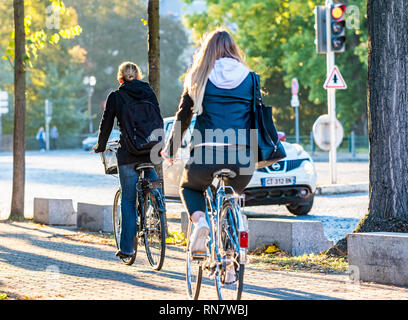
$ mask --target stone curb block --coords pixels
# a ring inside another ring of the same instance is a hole
[[[181,213],[181,218],[180,222],[181,232],[184,236],[185,237],[187,238],[188,227],[189,221],[189,216],[187,212],[183,211]]]
[[[113,207],[112,205],[99,205],[87,203],[78,203],[77,210],[77,228],[86,230],[93,231],[113,232],[112,211]]]
[[[264,245],[270,245],[277,243],[278,247],[294,256],[313,253],[317,254],[328,249],[333,245],[333,241],[328,241],[324,234],[323,225],[320,221],[309,221],[285,219],[272,219],[264,218],[256,219],[249,217],[244,214],[243,218],[245,226],[249,229],[249,249],[253,250]],[[188,214],[185,212],[181,212],[181,231],[186,237],[189,221]]]
[[[369,184],[367,183],[358,183],[354,184],[346,184],[332,185],[328,185],[318,186],[316,189],[316,195],[327,195],[338,194],[357,193],[368,192],[369,190]]]
[[[277,243],[278,247],[294,256],[313,253],[318,254],[328,249],[333,245],[333,241],[327,240],[323,230],[323,224],[319,221],[309,221],[286,219],[267,219],[269,218],[256,219],[248,218],[249,234],[249,249],[253,250],[264,245],[270,245]]]
[[[74,209],[72,199],[56,199],[38,198],[34,198],[34,213],[33,220],[34,222],[49,225],[60,225],[71,226],[76,225],[77,219],[77,215]]]
[[[404,233],[380,232],[373,232],[371,233],[352,233],[347,236],[349,269],[356,281],[360,280],[370,282],[374,282],[389,285],[408,286],[408,234]]]

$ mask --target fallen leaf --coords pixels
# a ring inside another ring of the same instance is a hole
[[[270,247],[269,245],[265,251],[265,253],[273,253],[281,251],[282,250],[275,245],[270,245]]]

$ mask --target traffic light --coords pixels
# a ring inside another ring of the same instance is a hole
[[[330,7],[331,39],[331,44],[333,52],[344,52],[345,50],[346,35],[345,31],[346,25],[345,15],[346,9],[346,5],[342,4],[335,4]]]
[[[324,6],[316,6],[315,9],[315,25],[316,37],[315,41],[316,47],[316,52],[319,54],[326,54],[327,52],[327,37],[326,16],[326,7]]]

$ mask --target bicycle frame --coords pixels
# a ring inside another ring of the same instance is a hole
[[[206,210],[206,218],[207,222],[210,227],[209,236],[209,256],[212,261],[210,262],[222,261],[220,250],[221,244],[219,225],[219,217],[224,199],[233,199],[235,203],[241,207],[243,197],[235,194],[234,188],[225,185],[225,181],[221,179],[216,194],[215,199],[213,199],[213,194],[210,186],[206,192],[207,203]],[[232,230],[232,234],[227,230],[229,238],[233,240],[233,246],[240,254],[243,253],[240,247],[239,238],[232,236],[246,230],[245,229],[242,217],[239,213],[237,216],[237,227],[235,224],[231,224]],[[246,263],[246,254],[243,254],[244,260],[239,263]],[[232,194],[227,194],[226,191],[228,189],[232,190]],[[230,219],[234,219],[234,217],[230,217]]]
[[[145,171],[141,170],[136,187],[136,210],[138,214],[139,218],[139,226],[143,226],[144,224],[145,215],[144,208],[144,196],[146,191],[149,190],[152,192],[159,187],[162,187],[161,182],[154,181],[150,181],[147,179],[145,179],[144,175]],[[138,230],[138,232],[139,236],[143,235],[144,230]],[[156,197],[159,195],[155,194],[153,195]]]

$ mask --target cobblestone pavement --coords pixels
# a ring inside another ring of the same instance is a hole
[[[12,223],[0,223],[0,292],[13,299],[41,299],[124,300],[185,300],[184,248],[168,246],[165,263],[162,271],[154,271],[150,269],[143,250],[139,250],[137,260],[133,266],[123,265],[114,255],[114,246],[71,240],[77,232],[74,228],[65,228],[45,226],[27,222],[16,222]],[[249,264],[246,270],[243,300],[291,299],[408,299],[408,289],[369,283],[351,283],[346,275],[320,275],[296,272],[283,272],[260,270]],[[212,282],[205,280],[200,299],[216,300],[216,292]]]

